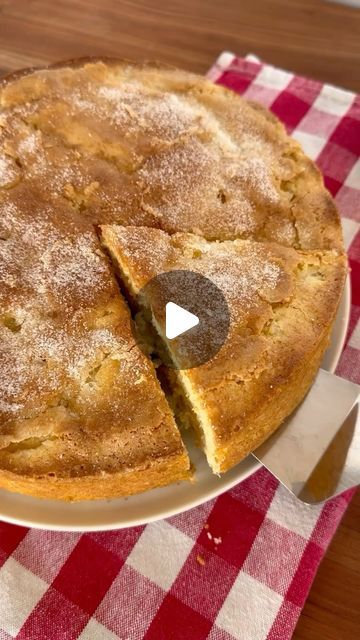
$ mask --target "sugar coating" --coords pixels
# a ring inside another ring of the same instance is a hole
[[[202,259],[196,268],[205,270],[230,301],[238,296],[234,281],[240,286],[244,311],[257,291],[273,301],[279,288],[284,286],[278,263],[270,258],[259,260],[254,246],[245,247],[239,263],[228,248],[214,256],[204,240],[273,242],[298,249],[342,249],[339,217],[314,165],[306,159],[297,143],[288,138],[282,126],[264,110],[191,74],[153,67],[94,63],[77,67],[38,71],[3,83],[0,92],[0,440],[4,446],[30,438],[66,437],[83,443],[82,463],[78,462],[75,444],[68,454],[79,475],[94,465],[91,448],[85,456],[86,443],[97,434],[119,429],[118,444],[106,448],[106,464],[98,458],[97,471],[117,466],[111,447],[124,462],[130,441],[133,447],[127,458],[133,465],[140,454],[135,435],[141,426],[152,457],[176,451],[183,456],[181,441],[150,366],[133,342],[128,312],[118,290],[111,265],[98,240],[97,225],[114,223],[160,229],[170,234],[193,233],[203,240]],[[65,454],[55,438],[43,445],[54,451],[43,468],[48,470]],[[160,258],[163,246],[153,252],[154,262]],[[0,458],[0,466],[8,463],[9,454]],[[26,466],[25,455],[16,462]]]

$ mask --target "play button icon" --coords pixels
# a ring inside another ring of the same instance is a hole
[[[166,313],[166,338],[173,339],[181,335],[199,324],[199,317],[180,306],[170,301],[166,305],[165,309]]]
[[[179,369],[188,369],[200,366],[213,358],[223,345],[227,337],[230,323],[230,313],[223,293],[210,279],[195,271],[181,270],[172,270],[158,275],[150,280],[137,295],[138,304],[142,310],[141,323],[146,335],[145,341],[143,335],[138,338],[138,344],[148,355],[149,351],[167,367]]]

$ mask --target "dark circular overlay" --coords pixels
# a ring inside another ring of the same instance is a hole
[[[214,357],[224,343],[227,337],[230,323],[230,316],[229,309],[223,294],[217,286],[209,279],[196,272],[185,270],[175,270],[162,273],[150,280],[140,291],[138,297],[140,308],[147,309],[146,318],[148,327],[152,320],[156,328],[151,337],[152,349],[163,364],[170,368],[181,369],[190,369],[204,364]],[[169,301],[185,309],[199,318],[199,324],[171,340],[166,339],[166,305]],[[144,349],[144,339],[136,335],[140,347]],[[150,345],[146,345],[147,353]]]

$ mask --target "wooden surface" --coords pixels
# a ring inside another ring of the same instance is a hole
[[[319,569],[296,629],[293,640],[359,640],[360,636],[360,491],[357,492],[350,505]]]
[[[0,69],[15,69],[31,64],[40,64],[61,59],[90,54],[107,54],[133,58],[154,58],[202,73],[206,71],[220,51],[228,49],[241,55],[253,51],[268,61],[295,71],[360,91],[360,10],[319,0],[145,0],[137,2],[109,0],[0,0]]]
[[[106,54],[137,59],[151,58],[169,62],[188,69],[202,73],[208,69],[220,51],[228,49],[243,55],[250,51],[277,65],[360,92],[360,10],[316,0],[195,0],[139,2],[108,0],[0,0],[0,71],[8,71],[27,66],[37,65],[77,56]],[[294,640],[356,640],[360,637],[360,495],[358,491],[341,525],[320,568],[294,635]]]

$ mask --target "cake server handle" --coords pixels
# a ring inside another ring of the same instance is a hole
[[[345,490],[360,484],[360,386],[321,369],[320,369],[308,394],[296,410],[288,417],[280,428],[264,443],[251,454],[266,467],[287,489],[303,502],[310,504],[321,503],[337,495]]]

